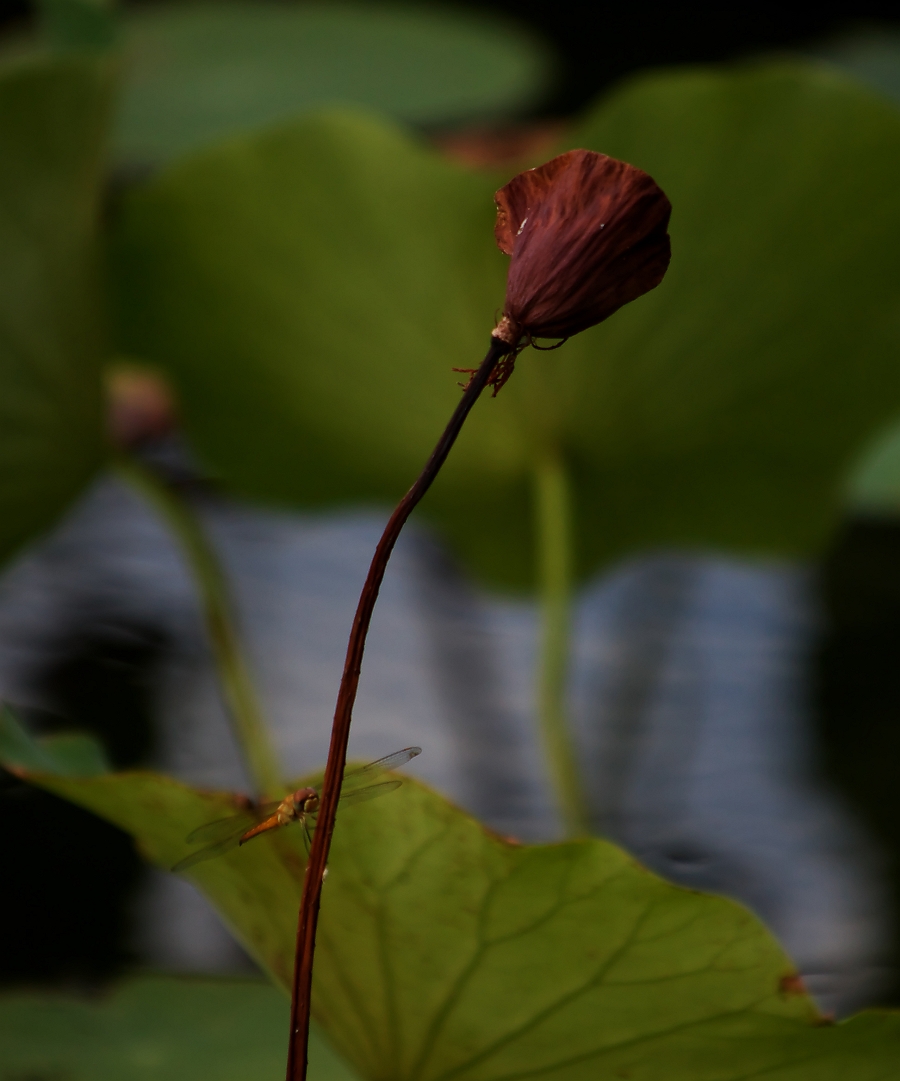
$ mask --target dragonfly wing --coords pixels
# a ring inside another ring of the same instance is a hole
[[[377,774],[399,768],[421,753],[422,747],[408,747],[371,763],[358,769],[345,774],[345,782],[350,783],[355,787],[366,782],[368,778]]]
[[[403,782],[398,779],[388,781],[367,786],[359,789],[355,789],[347,794],[341,796],[340,804],[344,805],[360,803],[377,798],[400,787]]]
[[[210,844],[219,842],[228,838],[235,832],[242,833],[277,810],[279,803],[271,803],[258,808],[255,813],[243,812],[204,824],[190,833],[186,838],[187,843],[203,843]]]
[[[250,827],[255,822],[251,815],[242,813],[237,815],[232,815],[222,819],[207,823],[188,834],[185,840],[191,844],[203,843],[213,844],[228,838],[242,827],[242,831]]]
[[[229,835],[192,853],[177,863],[170,869],[174,872],[181,872],[201,862],[221,855],[238,847],[240,840],[246,829],[246,823],[242,822],[236,828],[232,820],[232,828]],[[222,825],[221,821],[209,825]],[[241,818],[245,816],[231,816]]]

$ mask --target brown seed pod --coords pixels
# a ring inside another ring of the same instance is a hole
[[[667,230],[671,209],[669,200],[649,175],[631,165],[592,151],[580,149],[567,152],[539,167],[519,174],[495,194],[498,211],[495,234],[500,250],[511,256],[503,318],[493,334],[516,348],[534,338],[567,338],[606,319],[622,306],[660,284],[670,261],[670,242]]]

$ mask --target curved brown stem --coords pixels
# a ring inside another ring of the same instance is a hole
[[[513,350],[510,344],[493,336],[487,355],[469,382],[446,428],[418,478],[395,509],[376,548],[360,598],[352,626],[337,700],[317,822],[305,875],[299,918],[293,986],[287,1081],[305,1081],[307,1068],[307,1050],[315,937],[323,878],[329,852],[345,765],[352,711],[356,696],[366,638],[373,610],[390,556],[403,526],[440,471],[471,409],[494,372],[501,358]]]

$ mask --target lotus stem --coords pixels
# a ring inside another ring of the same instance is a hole
[[[255,790],[261,798],[280,798],[286,790],[277,759],[241,648],[232,613],[232,606],[226,581],[215,552],[192,508],[176,489],[152,471],[130,458],[120,458],[116,465],[117,472],[153,505],[179,541],[197,587],[204,620],[232,725]]]
[[[566,700],[570,660],[572,583],[573,579],[573,534],[570,489],[562,457],[557,451],[547,451],[539,460],[534,475],[541,633],[538,681],[538,708],[540,728],[562,819],[569,837],[582,837],[590,834],[589,811],[577,765]]]

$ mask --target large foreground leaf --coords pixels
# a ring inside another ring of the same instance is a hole
[[[102,352],[97,290],[95,238],[103,143],[109,101],[109,72],[100,64],[74,59],[21,61],[0,66],[0,559],[49,523],[78,492],[99,462],[102,446],[100,363]]]
[[[195,979],[156,976],[129,980],[99,995],[76,997],[72,994],[6,991],[0,995],[0,1077],[5,1081],[206,1081],[280,1081],[284,1078],[289,1009],[285,997],[269,985],[256,980]],[[314,1030],[310,1043],[310,1081],[352,1081],[353,1076]]]
[[[515,377],[496,401],[480,403],[425,508],[473,565],[496,582],[524,585],[530,580],[529,485],[535,459],[547,444],[558,444],[575,476],[584,572],[633,548],[657,544],[720,545],[741,551],[807,554],[819,545],[833,521],[838,483],[856,447],[900,406],[900,199],[900,114],[886,102],[827,68],[799,63],[654,74],[632,81],[604,102],[569,141],[629,159],[653,174],[672,199],[673,264],[661,287],[551,355],[524,354]],[[491,192],[501,178],[468,175],[375,121],[333,113],[217,148],[178,166],[131,199],[121,220],[116,253],[123,344],[129,351],[166,364],[183,396],[188,427],[198,450],[234,489],[252,496],[301,504],[396,498],[415,474],[458,394],[450,368],[478,362],[503,291],[504,260],[493,247]]]
[[[399,790],[377,801],[341,812],[323,898],[314,993],[315,1014],[337,1050],[367,1078],[478,1081],[542,1077],[573,1081],[623,1077],[648,1081],[843,1081],[882,1081],[900,1071],[900,1016],[872,1012],[836,1026],[825,1025],[810,999],[797,988],[789,960],[759,922],[737,903],[670,886],[605,841],[593,840],[546,846],[518,846],[502,840],[424,786],[408,779]],[[289,978],[303,859],[300,838],[289,830],[195,867],[192,875],[248,947],[283,985]],[[173,780],[149,773],[111,774],[81,779],[28,772],[8,719],[0,745],[3,762],[36,783],[95,811],[133,833],[149,858],[166,867],[186,853],[185,833],[236,806],[233,797],[193,791]]]

